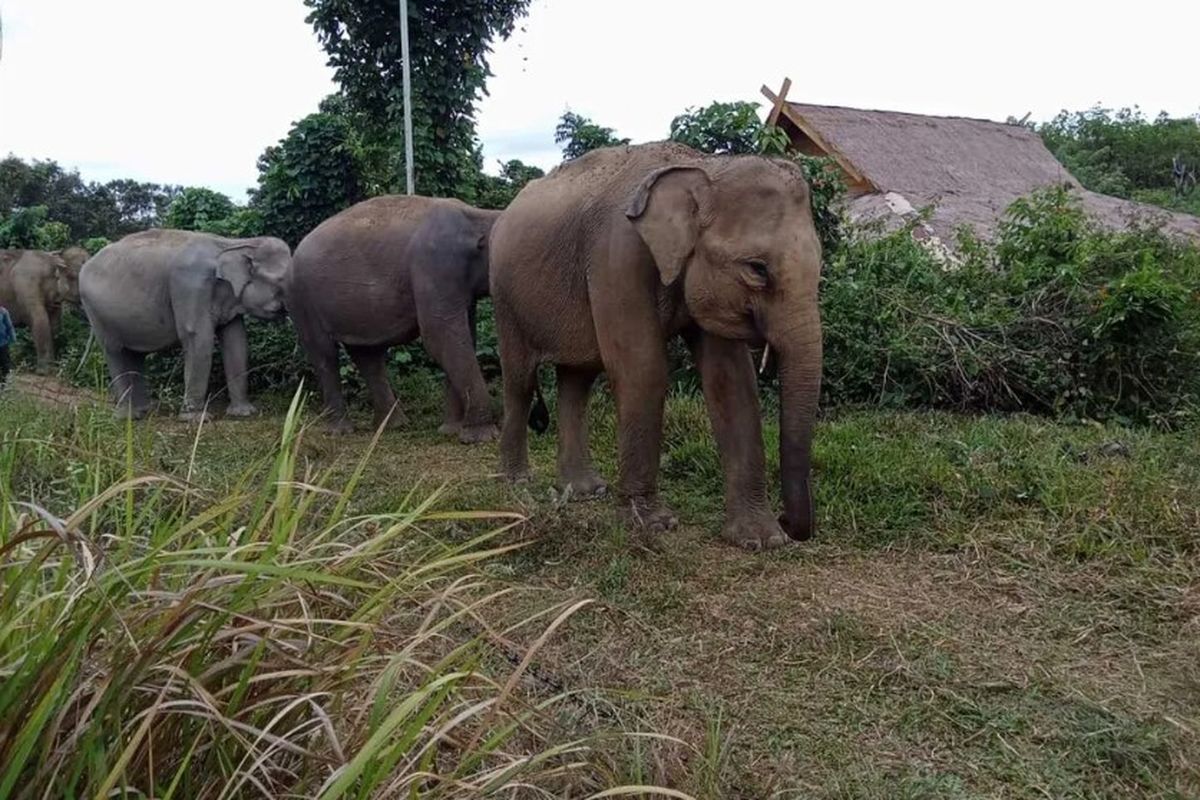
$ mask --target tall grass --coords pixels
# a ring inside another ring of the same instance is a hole
[[[352,496],[376,445],[373,440],[350,479],[334,490],[299,457],[306,430],[299,395],[292,402],[273,455],[230,481],[231,489],[217,491],[193,482],[193,464],[180,476],[146,469],[153,440],[87,410],[50,433],[10,426],[0,437],[0,798],[96,797],[215,798],[243,797],[410,798],[612,796],[651,789],[616,786],[618,772],[561,708],[567,693],[536,697],[521,682],[539,647],[588,601],[567,602],[512,621],[492,612],[511,589],[488,577],[485,562],[518,546],[515,514],[440,511],[438,491],[409,498],[390,514],[355,515]],[[441,536],[449,522],[474,533]]]

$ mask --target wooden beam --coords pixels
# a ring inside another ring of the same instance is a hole
[[[878,188],[855,168],[852,163],[833,146],[799,113],[794,110],[789,104],[785,104],[782,109],[782,114],[821,149],[831,157],[846,173],[853,181],[863,184],[878,192]]]
[[[772,102],[772,109],[768,116],[766,123],[767,128],[776,126],[789,92],[791,85],[790,77],[785,77],[778,96],[772,96],[768,88],[764,85],[762,89]]]
[[[864,185],[873,191],[880,191],[877,187],[857,170],[852,163],[827,141],[820,134],[802,115],[794,111],[786,101],[786,95],[792,82],[786,77],[784,83],[778,96],[765,84],[761,86],[760,93],[772,103],[772,111],[767,121],[768,126],[777,125],[780,116],[784,116],[799,130],[810,139],[823,151],[829,155],[854,182]]]

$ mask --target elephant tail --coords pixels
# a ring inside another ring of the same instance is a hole
[[[549,413],[541,388],[539,381],[535,385],[535,401],[529,413],[528,422],[529,427],[537,434],[544,434],[548,428],[549,422]]]

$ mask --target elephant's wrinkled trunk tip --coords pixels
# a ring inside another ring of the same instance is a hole
[[[778,348],[780,375],[780,473],[783,514],[779,520],[786,533],[794,540],[807,540],[815,534],[816,524],[811,485],[811,465],[812,443],[820,386],[821,364],[821,346],[818,337],[798,346],[790,346],[785,350]]]

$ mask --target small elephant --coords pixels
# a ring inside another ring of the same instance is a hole
[[[183,343],[186,386],[180,418],[190,421],[203,415],[206,404],[214,343],[219,336],[229,395],[228,416],[248,416],[256,412],[247,397],[248,344],[243,319],[245,312],[262,319],[278,319],[284,315],[283,282],[291,262],[289,246],[278,238],[230,239],[206,233],[163,229],[132,234],[100,250],[80,271],[79,287],[83,305],[108,362],[118,414],[140,418],[148,412],[150,403],[142,371],[145,354]]]
[[[480,210],[456,200],[409,196],[382,196],[355,205],[320,224],[297,246],[286,290],[288,308],[303,347],[319,379],[332,431],[342,433],[351,430],[338,370],[338,344],[344,346],[370,388],[376,427],[389,417],[394,425],[404,419],[386,375],[386,355],[391,346],[408,343],[420,336],[427,351],[446,372],[445,415],[441,431],[467,443],[491,440],[497,433],[490,398],[475,353],[475,302],[488,294],[488,236],[499,212]]]
[[[576,496],[604,488],[588,454],[585,414],[590,389],[599,371],[607,372],[617,406],[621,501],[645,531],[658,532],[675,525],[675,517],[657,498],[657,482],[668,379],[667,339],[682,333],[697,363],[725,477],[725,539],[749,549],[765,549],[810,536],[815,528],[810,485],[811,448],[821,380],[822,338],[817,296],[822,253],[812,214],[810,190],[797,164],[757,156],[711,157],[672,142],[595,150],[528,184],[500,216],[490,241],[491,277],[504,386],[504,416],[501,442],[502,468],[512,480],[528,474],[526,420],[536,388],[536,367],[545,360],[558,365],[558,481]],[[748,343],[765,341],[778,357],[780,387],[780,445],[783,516],[777,519],[770,509],[756,378]]]
[[[87,251],[79,247],[71,247],[61,251],[49,252],[30,250],[0,250],[0,305],[9,308],[14,326],[31,328],[37,357],[37,370],[42,373],[51,372],[55,359],[54,336],[64,304],[78,305],[79,301],[78,281],[80,268],[88,258]]]

